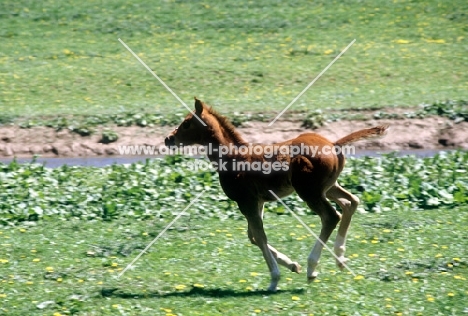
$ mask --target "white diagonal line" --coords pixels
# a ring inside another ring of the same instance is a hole
[[[152,242],[146,246],[134,260],[118,275],[118,279],[119,278],[137,261],[154,243],[172,226],[183,214],[190,206],[194,204],[197,199],[206,191],[204,190],[190,202],[185,209],[178,214],[162,231],[158,234],[156,238],[154,238]]]
[[[290,104],[285,107],[275,118],[273,121],[268,124],[268,126],[270,126],[276,122],[279,118],[281,116],[287,111],[289,107],[293,105],[313,84],[333,65],[335,61],[339,59],[354,43],[356,40],[355,38],[340,54],[335,57],[331,63],[320,72],[318,76],[308,84],[306,88],[301,91],[290,103]]]
[[[343,262],[338,258],[335,254],[318,236],[306,225],[298,215],[294,212],[282,201],[280,197],[279,197],[271,190],[268,191],[288,210],[313,236],[336,258],[336,260],[343,264],[346,269],[351,272],[351,274],[356,278],[356,274]]]
[[[207,126],[204,121],[189,108],[184,101],[180,99],[170,87],[166,85],[164,81],[156,74],[152,71],[150,67],[145,63],[134,53],[132,49],[129,48],[127,44],[123,42],[124,41],[119,38],[118,37],[119,42],[140,62],[164,87],[193,115],[204,125],[202,126]]]

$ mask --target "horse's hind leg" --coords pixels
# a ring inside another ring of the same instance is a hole
[[[344,189],[336,183],[327,191],[326,196],[330,199],[338,204],[342,210],[342,217],[341,222],[339,226],[334,246],[334,250],[337,257],[338,258],[336,262],[338,267],[343,270],[345,264],[347,260],[344,256],[345,251],[346,247],[346,238],[348,229],[350,225],[351,219],[359,203],[359,198]]]
[[[292,177],[291,181],[294,188],[297,193],[320,218],[322,223],[322,226],[319,238],[315,243],[308,257],[307,277],[309,282],[316,278],[319,272],[315,271],[323,249],[331,234],[340,220],[341,216],[332,206],[325,196],[325,194],[328,190],[336,181],[338,173],[333,171],[333,166],[330,166],[330,161],[307,157],[300,156],[291,162]]]
[[[335,228],[340,219],[340,216],[326,198],[322,196],[315,196],[315,198],[306,198],[307,205],[316,213],[320,216],[322,224],[321,233],[320,231],[319,239],[315,243],[313,248],[308,257],[308,262],[307,277],[309,282],[316,278],[319,272],[315,271],[317,266],[320,259],[321,253],[323,249],[331,234]]]

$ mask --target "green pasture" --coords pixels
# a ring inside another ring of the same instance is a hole
[[[307,285],[305,273],[297,275],[283,270],[278,293],[264,292],[270,280],[261,253],[246,239],[246,225],[235,205],[221,191],[216,172],[188,170],[189,159],[176,156],[144,163],[97,168],[64,166],[53,170],[38,164],[0,164],[0,315],[376,315],[459,315],[468,311],[466,224],[468,220],[468,152],[456,151],[425,158],[387,156],[376,158],[349,159],[339,182],[362,200],[351,226],[347,253],[353,273],[337,271],[332,255],[324,251],[317,281]],[[271,117],[282,109],[354,39],[355,43],[289,110],[307,112],[322,109],[321,117],[305,116],[309,126],[328,118],[326,109],[341,110],[378,108],[380,117],[391,115],[385,109],[430,104],[421,110],[409,110],[411,116],[442,115],[457,121],[468,120],[468,30],[466,1],[232,1],[66,1],[0,0],[0,125],[17,120],[24,128],[43,124],[57,129],[74,127],[81,134],[91,126],[110,123],[120,125],[174,124],[186,110],[117,40],[121,38],[191,107],[195,95],[241,123],[245,118],[238,113],[251,113],[251,118]],[[266,209],[266,229],[271,243],[304,266],[315,239],[278,203],[269,203]],[[168,232],[121,277],[117,276],[189,202],[203,190],[202,196]],[[316,233],[320,230],[319,221],[295,195],[284,200]]]
[[[9,315],[254,315],[461,315],[468,306],[466,231],[468,209],[466,205],[458,208],[407,212],[399,210],[377,214],[357,214],[351,227],[348,243],[349,266],[357,276],[337,270],[331,253],[324,251],[319,268],[320,274],[315,282],[307,285],[305,273],[295,274],[283,269],[279,292],[272,294],[265,291],[269,283],[269,274],[260,251],[248,242],[244,220],[201,219],[194,215],[182,217],[133,267],[118,278],[119,274],[148,243],[169,223],[169,219],[155,219],[143,221],[136,219],[120,219],[112,222],[92,221],[59,221],[0,228],[0,314]],[[304,266],[315,239],[291,216],[266,214],[266,229],[271,243]],[[321,225],[317,216],[302,216],[316,233]]]
[[[177,157],[129,165],[116,165],[103,168],[75,167],[45,168],[40,164],[22,165],[15,163],[0,166],[0,314],[11,315],[225,315],[371,315],[459,315],[468,309],[466,226],[468,219],[468,177],[466,171],[468,152],[449,152],[426,158],[386,156],[379,158],[349,159],[339,182],[362,200],[350,229],[347,253],[353,273],[337,271],[331,254],[324,250],[319,270],[319,278],[311,284],[306,283],[305,273],[297,275],[283,269],[280,290],[275,294],[264,292],[269,283],[267,268],[259,250],[247,240],[245,222],[234,203],[222,194],[215,171],[188,170],[190,159]],[[266,209],[265,226],[271,243],[304,266],[315,239],[278,203],[269,203]],[[118,278],[123,269],[202,191],[201,198],[124,274]],[[284,202],[300,216],[315,233],[319,232],[320,222],[294,194]]]
[[[194,95],[206,101],[225,114],[236,112],[278,113],[355,38],[355,44],[299,100],[290,110],[339,109],[400,106],[412,106],[439,101],[468,99],[468,78],[466,67],[468,63],[467,20],[468,3],[464,1],[288,1],[124,1],[62,1],[6,0],[0,2],[0,110],[2,118],[108,114],[142,112],[165,114],[186,111],[136,59],[118,42],[119,37],[126,43],[191,107]]]

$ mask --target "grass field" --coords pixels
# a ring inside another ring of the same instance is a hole
[[[397,210],[380,214],[356,214],[348,243],[349,266],[357,276],[337,271],[332,255],[324,250],[317,281],[307,285],[305,274],[294,274],[283,269],[280,290],[275,294],[264,292],[269,283],[269,273],[259,250],[250,244],[245,233],[246,225],[244,221],[234,220],[198,219],[194,216],[184,217],[166,234],[128,271],[119,279],[118,274],[168,223],[170,219],[145,221],[122,219],[111,222],[87,221],[62,221],[0,229],[0,269],[1,273],[0,314],[11,315],[59,314],[104,315],[247,315],[255,314],[275,315],[459,315],[466,311],[468,301],[466,235],[465,224],[468,220],[468,207],[407,213]],[[293,217],[268,214],[266,218],[266,228],[271,243],[304,265],[314,240]],[[320,224],[317,216],[302,216],[315,232]]]
[[[337,271],[332,255],[324,251],[317,281],[307,285],[305,273],[298,275],[283,271],[278,293],[265,293],[270,278],[260,252],[248,242],[245,223],[234,204],[221,191],[216,173],[190,171],[187,166],[188,159],[177,156],[145,163],[102,168],[68,167],[49,169],[39,165],[0,164],[0,315],[286,315],[459,315],[468,311],[466,224],[468,220],[468,152],[457,151],[423,159],[393,157],[350,159],[339,182],[362,200],[351,227],[348,245],[351,273]],[[102,1],[4,0],[0,2],[0,125],[18,118],[28,128],[41,120],[57,130],[75,125],[69,116],[84,117],[85,126],[109,123],[146,126],[147,121],[165,123],[177,121],[185,110],[118,41],[118,37],[128,44],[189,106],[195,95],[232,118],[235,111],[271,115],[281,110],[355,38],[356,42],[289,110],[306,112],[318,109],[339,109],[403,107],[448,100],[468,100],[468,27],[466,23],[468,3],[460,0],[452,1],[278,1]],[[314,240],[279,203],[270,203],[266,209],[266,228],[270,242],[304,266]],[[205,195],[119,280],[118,275],[200,191]],[[468,119],[466,103],[449,101],[425,109],[425,114],[446,116],[457,121]],[[319,222],[296,196],[284,200],[317,233]]]
[[[468,159],[466,151],[439,154],[433,158],[393,157],[350,159],[340,179],[340,184],[361,198],[359,212],[354,217],[349,236],[347,255],[351,259],[349,266],[355,274],[337,271],[332,255],[324,251],[317,281],[307,285],[305,273],[297,275],[283,270],[278,294],[264,292],[269,283],[269,275],[260,251],[249,243],[246,234],[246,225],[234,203],[229,201],[221,191],[216,173],[191,171],[184,165],[189,159],[177,157],[130,165],[117,165],[104,168],[75,167],[45,168],[40,165],[0,165],[0,314],[11,315],[37,314],[54,315],[220,315],[278,314],[283,315],[367,315],[371,314],[412,315],[459,315],[467,310],[468,287],[466,282],[468,263],[466,224],[468,220],[468,177],[465,169]],[[266,212],[265,226],[271,243],[304,266],[314,239],[279,203],[269,203]],[[119,279],[118,275],[164,228],[202,190],[204,194],[169,231]],[[320,228],[319,218],[313,215],[294,194],[285,201],[317,234]]]
[[[2,41],[0,52],[0,110],[2,115],[29,117],[75,114],[104,114],[140,111],[154,113],[185,112],[184,108],[155,80],[117,40],[122,39],[186,102],[191,104],[194,94],[227,114],[234,112],[279,112],[344,48],[355,38],[355,43],[290,110],[313,110],[319,108],[339,108],[408,106],[448,99],[468,99],[468,79],[466,69],[468,57],[466,14],[468,7],[467,1],[374,1],[370,2],[338,1],[292,1],[285,3],[274,1],[227,2],[223,1],[168,1],[155,3],[146,1],[59,1],[7,0],[0,3],[0,37]]]

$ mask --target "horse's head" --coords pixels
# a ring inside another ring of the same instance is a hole
[[[204,121],[203,117],[207,111],[205,104],[201,101],[195,98],[195,113],[189,113],[181,124],[165,138],[165,146],[177,146],[181,145],[184,146],[196,144],[203,144],[204,140],[208,139],[210,133],[208,127]]]

